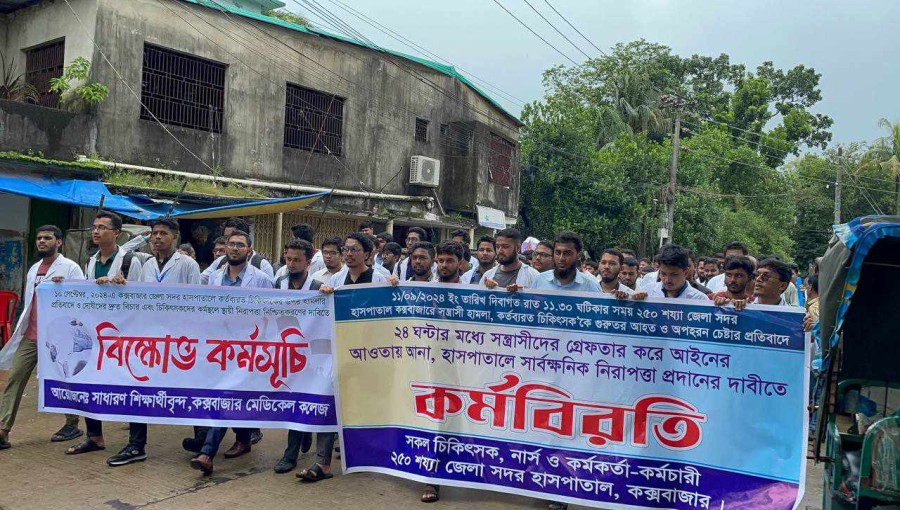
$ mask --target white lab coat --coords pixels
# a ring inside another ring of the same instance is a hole
[[[537,270],[530,266],[523,264],[522,265],[516,277],[516,283],[526,289],[533,288],[539,274],[540,274]],[[487,279],[493,279],[500,266],[498,265],[486,272],[482,277],[479,285],[486,288],[485,283]]]
[[[263,271],[248,263],[240,286],[242,288],[266,288],[270,289],[274,287],[274,281]],[[221,268],[215,271],[210,277],[208,285],[215,286],[222,286],[224,277],[229,268],[228,263]]]
[[[18,347],[23,338],[30,317],[35,290],[35,281],[40,264],[40,260],[29,269],[26,281],[23,313],[18,320],[15,331],[10,340],[0,352],[0,370],[7,370],[11,368],[13,358]],[[48,281],[54,277],[61,276],[65,279],[78,280],[84,280],[84,274],[77,263],[63,256],[59,255],[49,268],[43,280]]]
[[[132,256],[127,281],[138,282],[142,280],[142,262],[140,258],[136,256]],[[121,247],[115,254],[108,276],[112,278],[122,271],[122,265],[124,258],[128,251]],[[95,269],[97,261],[100,255],[99,250],[95,255],[90,258],[88,264],[85,276],[87,280],[95,280]]]

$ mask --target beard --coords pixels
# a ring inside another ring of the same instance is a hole
[[[498,254],[498,262],[502,265],[508,265],[512,264],[518,259],[518,255],[514,253],[515,254],[513,254],[507,258],[501,258]]]
[[[243,264],[247,262],[248,258],[247,256],[241,257],[243,258],[234,259],[229,256],[227,256],[228,264],[232,266],[238,266]]]
[[[37,250],[37,254],[38,254],[40,258],[44,258],[51,257],[56,254],[57,251],[55,247],[54,247],[43,250]]]
[[[566,279],[572,276],[577,270],[577,265],[572,265],[562,270],[558,269],[554,269],[554,273],[558,279]]]
[[[618,281],[618,275],[613,275],[615,276],[608,277],[601,275],[601,279],[603,283],[609,284],[613,282]]]
[[[414,275],[418,277],[423,277],[427,275],[429,269],[430,268],[413,266],[412,269]]]

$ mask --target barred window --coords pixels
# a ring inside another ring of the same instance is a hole
[[[345,98],[288,83],[286,90],[284,146],[321,153],[330,153],[338,156],[342,155],[343,109]]]
[[[50,79],[62,77],[64,66],[64,39],[25,50],[26,56],[26,72],[25,76],[26,82],[36,88],[39,96],[37,103],[42,106],[55,108],[59,108],[59,94],[50,91]]]
[[[512,183],[512,176],[515,169],[515,159],[516,147],[514,143],[498,135],[491,133],[491,137],[489,151],[489,163],[488,167],[491,179],[495,183],[505,187],[511,187]]]
[[[421,118],[416,118],[415,129],[415,134],[414,139],[418,142],[428,142],[428,129],[429,121],[425,119]]]
[[[145,43],[143,55],[141,119],[152,120],[154,115],[163,123],[218,133],[222,133],[226,65],[196,56]]]

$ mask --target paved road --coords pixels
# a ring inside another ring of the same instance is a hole
[[[421,484],[382,475],[360,474],[341,476],[316,484],[301,484],[292,474],[277,475],[271,469],[285,445],[286,431],[265,429],[265,438],[251,453],[238,459],[217,461],[215,475],[206,479],[187,465],[191,455],[180,449],[181,438],[191,433],[190,427],[150,426],[147,461],[117,468],[106,467],[105,458],[123,446],[127,438],[127,424],[110,423],[104,428],[109,450],[76,456],[63,455],[66,444],[48,442],[49,436],[62,425],[63,416],[36,412],[36,383],[33,379],[25,396],[11,439],[14,448],[0,452],[0,510],[72,509],[91,508],[122,510],[149,508],[156,510],[189,508],[199,510],[246,509],[251,510],[292,509],[301,506],[348,509],[388,508],[421,510],[425,507],[418,501]],[[476,508],[488,510],[547,507],[534,499],[484,491],[446,488],[439,503],[426,508]],[[808,476],[810,490],[804,504],[817,509],[821,504],[821,467],[811,466]],[[301,465],[312,463],[312,454],[301,457]],[[5,386],[5,373],[0,372],[0,387]],[[229,435],[222,447],[227,448],[234,436]]]

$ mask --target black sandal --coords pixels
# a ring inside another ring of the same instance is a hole
[[[295,475],[302,481],[308,483],[313,483],[333,478],[333,474],[324,472],[322,468],[319,464],[314,464],[313,466]]]
[[[66,424],[51,437],[51,442],[59,442],[70,441],[76,439],[84,434],[82,430],[77,427],[72,425]]]
[[[421,503],[433,503],[439,501],[439,487],[431,485],[426,485],[424,492],[421,498]]]
[[[88,438],[83,441],[77,445],[68,448],[65,452],[66,455],[74,455],[92,452],[97,451],[105,450],[105,446],[101,446],[92,439]]]

